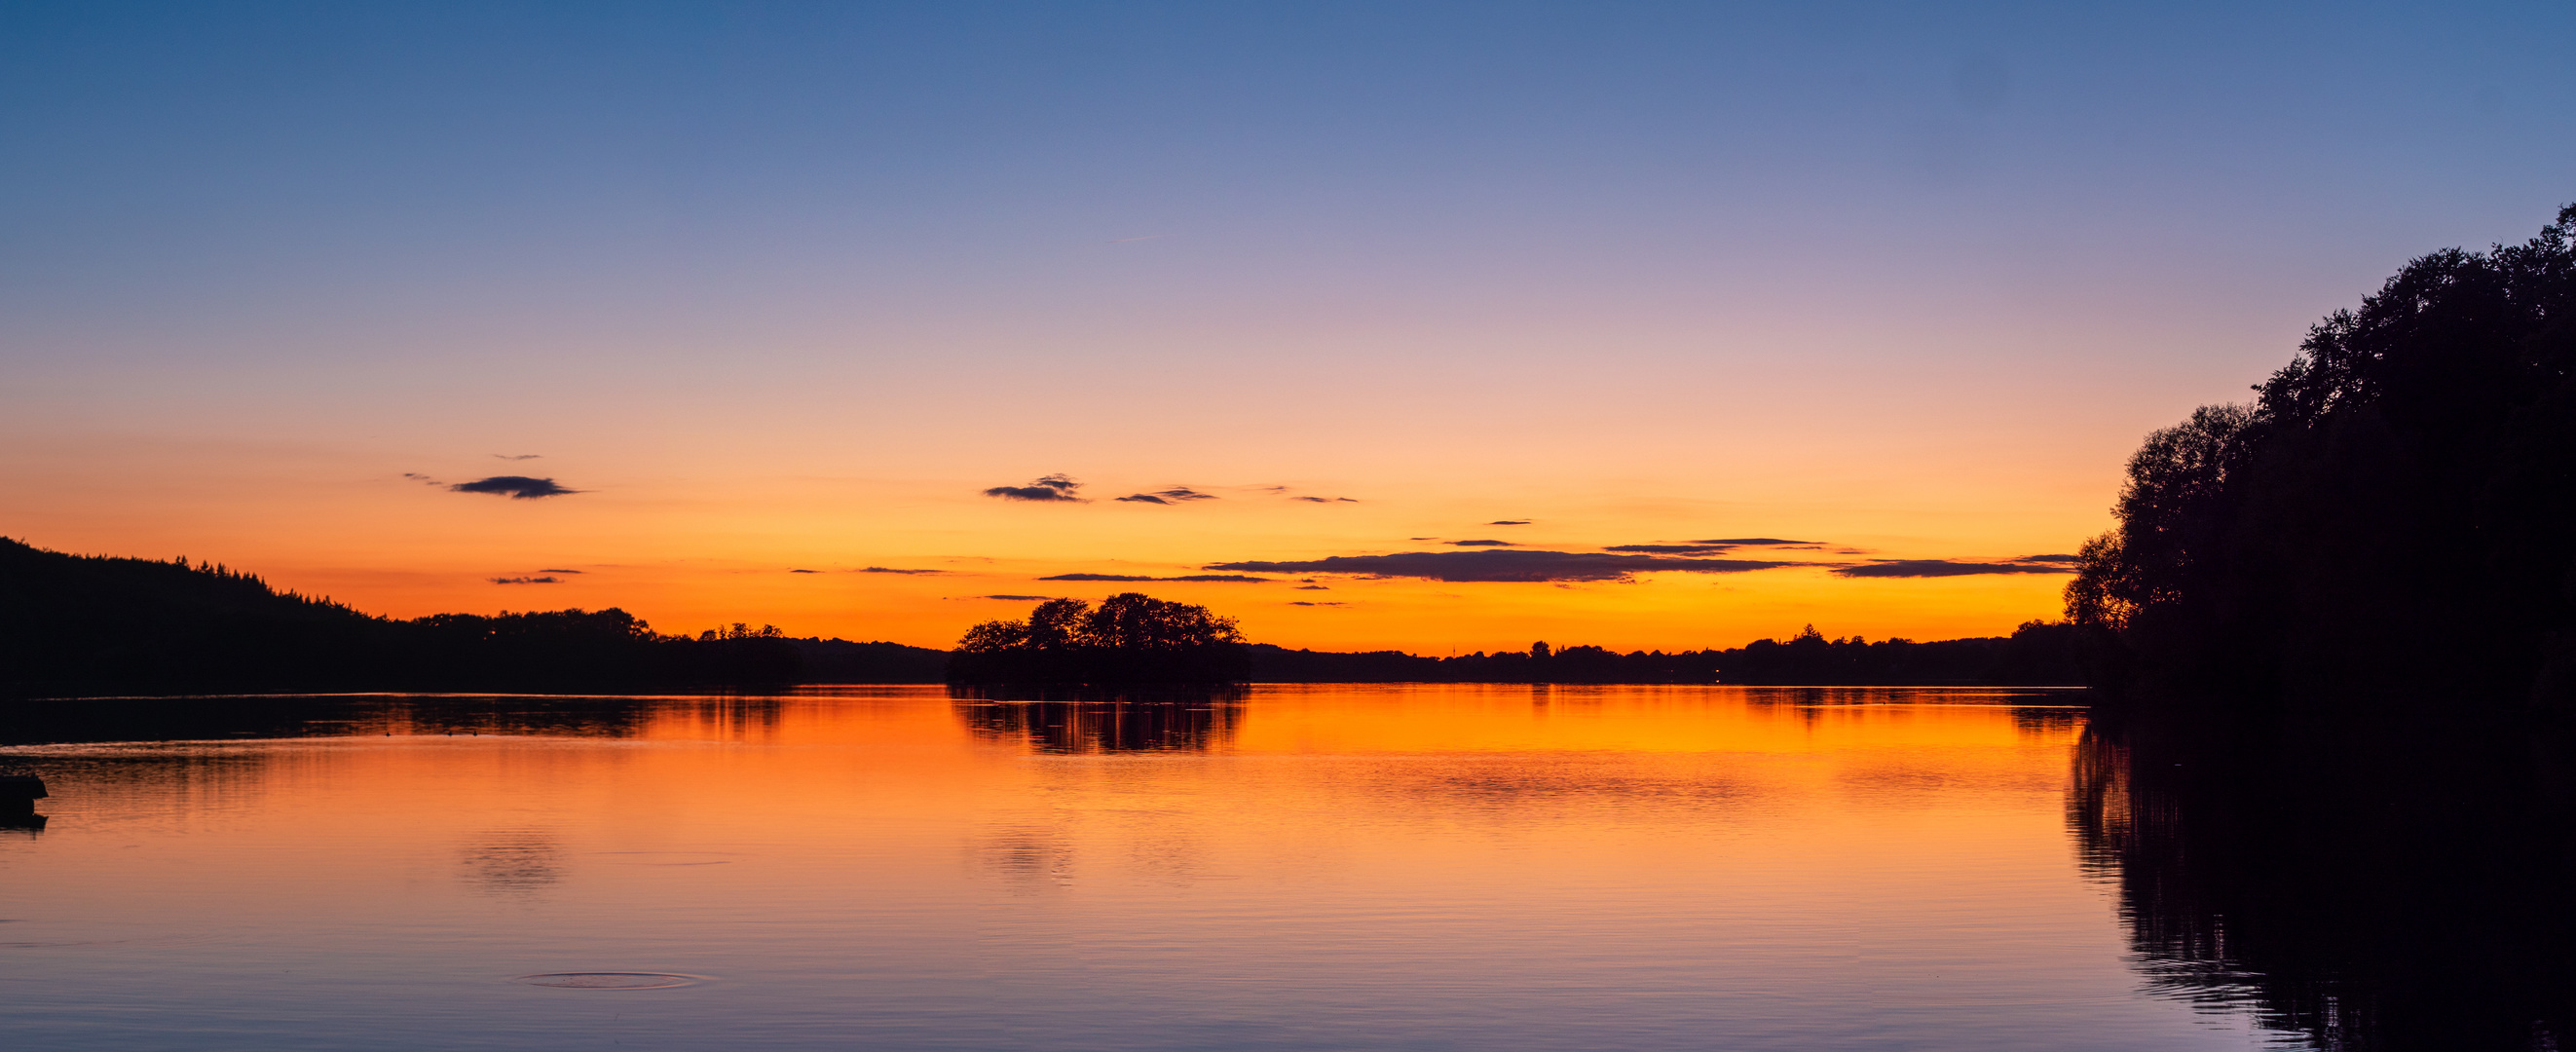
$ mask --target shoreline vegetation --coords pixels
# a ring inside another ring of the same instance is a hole
[[[794,637],[740,623],[691,635],[666,635],[621,609],[437,615],[405,620],[373,616],[324,599],[276,591],[252,574],[206,563],[66,554],[0,537],[0,699],[368,691],[578,693],[756,690],[825,683],[940,683],[1047,686],[1208,685],[1265,682],[1724,683],[1746,685],[2070,686],[2080,683],[2072,625],[2030,622],[2008,637],[1935,641],[1830,639],[1814,630],[1728,649],[1616,652],[1593,645],[1433,657],[1395,651],[1327,652],[1244,642],[1231,621],[1197,607],[1126,592],[1093,608],[1076,600],[1042,604],[1027,620],[979,624],[954,652],[892,643]]]
[[[2525,244],[2474,252],[2450,249],[2413,259],[2356,310],[2339,310],[2312,328],[2293,361],[2256,387],[2252,403],[2203,406],[2183,422],[2151,434],[2129,462],[2113,530],[2085,543],[2066,593],[2068,618],[2083,636],[2088,680],[2111,697],[2148,708],[2264,721],[2305,714],[2345,715],[2443,697],[2564,718],[2576,702],[2576,356],[2576,204]]]

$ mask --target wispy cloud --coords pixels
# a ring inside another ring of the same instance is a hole
[[[976,596],[946,597],[956,599],[967,600],[1030,601],[1046,601],[1057,597],[1037,595],[993,594]]]
[[[1060,473],[1041,477],[1024,486],[994,486],[981,491],[986,495],[1012,501],[1037,502],[1080,502],[1085,499],[1076,495],[1082,484]]]
[[[2073,564],[2081,562],[2081,557],[2073,554],[2040,554],[2026,556],[2014,561],[2029,563],[2049,563]]]
[[[1164,490],[1133,494],[1113,499],[1119,501],[1149,503],[1159,505],[1167,505],[1184,502],[1221,499],[1215,495],[1198,491],[1186,486],[1178,486]]]
[[[1444,552],[1418,552],[1291,561],[1248,561],[1211,564],[1204,569],[1280,573],[1325,573],[1372,577],[1410,577],[1453,582],[1533,582],[1625,580],[1640,572],[1734,573],[1808,564],[1781,561],[1681,558],[1639,554],[1577,553],[1530,550],[1481,550]]]
[[[552,576],[519,576],[517,577],[495,577],[489,579],[491,583],[500,584],[551,584],[560,583],[558,579]]]
[[[1927,560],[1883,560],[1852,566],[1834,568],[1832,573],[1849,578],[1925,578],[1997,574],[2073,573],[2075,568],[2056,562],[1986,562],[1931,559]]]
[[[1606,546],[1605,551],[1671,555],[1688,555],[1701,556],[1722,554],[1730,550],[1732,546],[1694,543],[1690,544],[1639,544]]]
[[[1741,538],[1700,539],[1674,543],[1634,544],[1604,546],[1606,551],[1651,554],[1699,556],[1719,555],[1740,547],[1765,547],[1816,548],[1825,542],[1807,541],[1762,537]]]
[[[909,575],[935,575],[950,572],[938,569],[902,569],[877,566],[868,566],[856,571],[862,573]]]
[[[580,574],[586,572],[581,570],[571,569],[549,568],[539,572],[550,574]]]
[[[1324,504],[1343,502],[1358,503],[1357,499],[1345,497],[1331,497],[1305,496],[1301,495],[1289,498],[1296,501]]]
[[[792,569],[787,572],[798,574],[816,574],[822,572],[809,569]]]
[[[1507,547],[1514,546],[1514,542],[1510,542],[1497,539],[1470,539],[1443,542],[1454,546],[1465,547]]]
[[[493,454],[493,458],[511,461],[521,461],[533,459],[539,459],[543,455],[533,454],[523,454],[515,455]]]
[[[1525,525],[1531,524],[1533,520],[1496,520],[1486,524],[1500,526]]]
[[[531,499],[557,496],[583,492],[558,485],[553,479],[518,476],[495,476],[471,482],[455,484],[448,487],[453,492],[505,495],[513,499]]]
[[[1208,574],[1173,576],[1127,575],[1092,573],[1069,573],[1038,578],[1043,581],[1140,582],[1219,582],[1268,583],[1275,579],[1239,574]]]
[[[1335,607],[1346,606],[1346,603],[1337,601],[1328,602],[1320,601],[1292,601],[1288,605],[1307,607]]]

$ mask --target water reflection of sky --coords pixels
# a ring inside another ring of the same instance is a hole
[[[1886,694],[1829,698],[1731,688],[1267,687],[1241,699],[957,698],[938,688],[849,689],[777,699],[279,699],[240,737],[194,713],[183,743],[78,743],[70,725],[0,752],[0,767],[42,772],[54,788],[44,832],[0,838],[0,978],[18,993],[0,1006],[12,1047],[380,1048],[509,1047],[774,1048],[2247,1048],[2261,1043],[2240,1020],[2142,993],[2110,891],[2087,874],[2065,827],[2070,755],[2082,727],[2059,698],[1953,695],[1937,706]],[[691,987],[622,991],[532,988],[511,977],[559,972],[668,972],[709,978]]]

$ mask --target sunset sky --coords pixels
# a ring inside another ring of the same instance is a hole
[[[1233,614],[1257,642],[1434,653],[1591,642],[1624,649],[1730,646],[1799,629],[1924,639],[1993,634],[2057,612],[2063,554],[2106,527],[2123,460],[2142,436],[2286,363],[2306,328],[2426,250],[2526,238],[2576,195],[2576,7],[2142,5],[2130,15],[2053,5],[1476,4],[0,4],[0,534],[68,552],[210,559],[382,615],[621,606],[668,632],[769,621],[792,633],[947,646],[973,621],[1025,613],[1028,598],[1141,590]],[[1067,574],[1264,581],[1047,580]]]

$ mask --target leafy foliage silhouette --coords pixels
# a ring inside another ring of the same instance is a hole
[[[2203,407],[2181,424],[2153,433],[2131,459],[2113,530],[2086,543],[2066,595],[2068,617],[2087,632],[2087,661],[2097,684],[2170,698],[2225,699],[2259,709],[2401,697],[2436,689],[2457,696],[2521,699],[2563,713],[2576,693],[2576,536],[2567,531],[2576,500],[2576,207],[2571,205],[2529,242],[2477,252],[2447,249],[2411,261],[2356,310],[2337,311],[2311,330],[2295,359],[2259,386],[2253,404]]]
[[[991,620],[970,628],[951,657],[948,678],[961,683],[1231,683],[1244,681],[1251,670],[1235,620],[1216,616],[1204,607],[1155,599],[1130,591],[1111,596],[1096,608],[1079,599],[1052,599],[1034,608],[1025,620]]]

